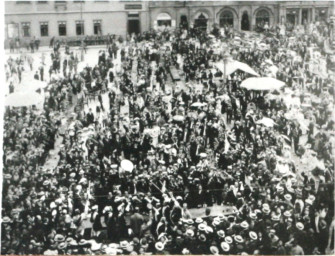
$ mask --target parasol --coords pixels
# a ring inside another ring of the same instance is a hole
[[[35,105],[37,105],[42,102],[43,102],[43,96],[40,95],[40,94],[33,92],[18,92],[8,95],[5,99],[5,104],[6,106],[19,107]]]
[[[121,167],[124,171],[128,172],[132,172],[132,171],[134,167],[133,163],[130,161],[126,159],[125,159],[121,161]]]
[[[260,124],[261,124],[267,127],[273,127],[275,124],[276,126],[276,124],[273,119],[265,117],[263,117],[263,118],[259,120],[255,123]]]
[[[20,85],[20,91],[25,92],[31,91],[35,91],[39,89],[43,89],[47,87],[48,85],[48,83],[47,82],[34,79],[29,79],[25,80],[24,78],[23,82],[24,83]]]
[[[219,62],[215,63],[215,65],[222,73],[226,73],[226,75],[229,75],[233,73],[238,70],[240,70],[255,76],[259,76],[259,74],[253,70],[250,66],[244,63],[234,60],[229,60],[226,66],[226,71],[225,69],[225,65],[223,62]]]
[[[252,77],[254,78],[249,78],[245,80],[241,83],[241,87],[245,88],[248,90],[257,90],[261,91],[272,90],[278,90],[284,86],[286,84],[285,83],[279,80],[269,77],[256,77],[258,78]]]
[[[176,121],[180,122],[184,121],[185,117],[184,119],[184,116],[180,115],[175,115],[174,117],[173,115],[173,120]]]
[[[200,102],[196,102],[192,104],[191,107],[202,107],[206,104]]]

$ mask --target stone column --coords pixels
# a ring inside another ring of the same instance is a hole
[[[302,21],[302,10],[300,7],[299,10],[298,21],[297,25],[301,25],[302,24],[301,19]]]

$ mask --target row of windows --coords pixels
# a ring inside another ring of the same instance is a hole
[[[16,1],[17,4],[29,4],[33,1]],[[86,1],[84,0],[75,0],[72,2],[79,3],[83,3]],[[45,4],[49,2],[50,1],[37,1],[37,3],[41,4]],[[108,0],[95,0],[95,2],[108,2]],[[55,1],[55,3],[65,3],[68,1]]]
[[[41,37],[45,37],[49,36],[49,26],[48,22],[40,22],[40,33]],[[25,37],[30,37],[31,35],[31,26],[30,22],[22,22],[21,24],[24,38]],[[66,36],[67,34],[67,23],[64,21],[59,21],[58,24],[58,35],[61,36]],[[85,26],[84,21],[77,21],[75,22],[76,30],[76,35],[85,35],[85,29],[84,31]],[[102,35],[101,20],[94,20],[93,23],[93,27],[94,35]]]
[[[234,16],[232,12],[228,10],[224,10],[220,15],[219,19],[219,23],[221,27],[227,25],[233,25],[234,23]],[[256,24],[261,24],[270,23],[270,15],[268,11],[263,9],[257,12],[256,17]],[[162,13],[157,16],[157,25],[160,26],[171,26],[171,21],[172,19],[170,15],[166,13]],[[200,13],[195,20],[197,22],[201,21],[206,22],[209,18],[202,13]]]

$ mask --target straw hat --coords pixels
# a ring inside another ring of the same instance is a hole
[[[237,235],[234,237],[234,240],[238,243],[243,243],[244,241],[245,240],[241,237],[243,236]]]
[[[210,250],[213,255],[219,255],[219,249],[215,246],[210,246]]]
[[[202,231],[205,231],[206,229],[206,224],[202,223],[198,225],[198,229]]]
[[[226,242],[222,242],[221,245],[221,247],[224,252],[228,252],[230,249],[230,245]]]
[[[226,236],[225,239],[225,243],[226,241],[229,245],[230,244],[234,241],[233,240],[230,236]]]
[[[258,236],[256,232],[252,231],[249,232],[249,237],[253,240],[257,240],[258,238]]]
[[[249,226],[249,224],[245,221],[243,221],[240,225],[242,228],[247,229]]]
[[[157,242],[156,244],[155,242],[155,247],[157,251],[161,251],[164,250],[164,244],[161,242]]]
[[[194,235],[194,231],[190,229],[188,229],[189,230],[186,230],[185,234],[187,235],[185,236],[193,237]]]
[[[296,226],[298,230],[303,230],[304,228],[304,227],[303,223],[299,222],[295,224],[297,225]]]
[[[225,232],[222,230],[220,230],[216,233],[220,236],[218,237],[224,238],[225,236]]]

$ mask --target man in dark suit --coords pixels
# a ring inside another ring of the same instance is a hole
[[[89,112],[86,116],[87,126],[94,123],[94,116],[92,112],[92,110],[90,107]]]

